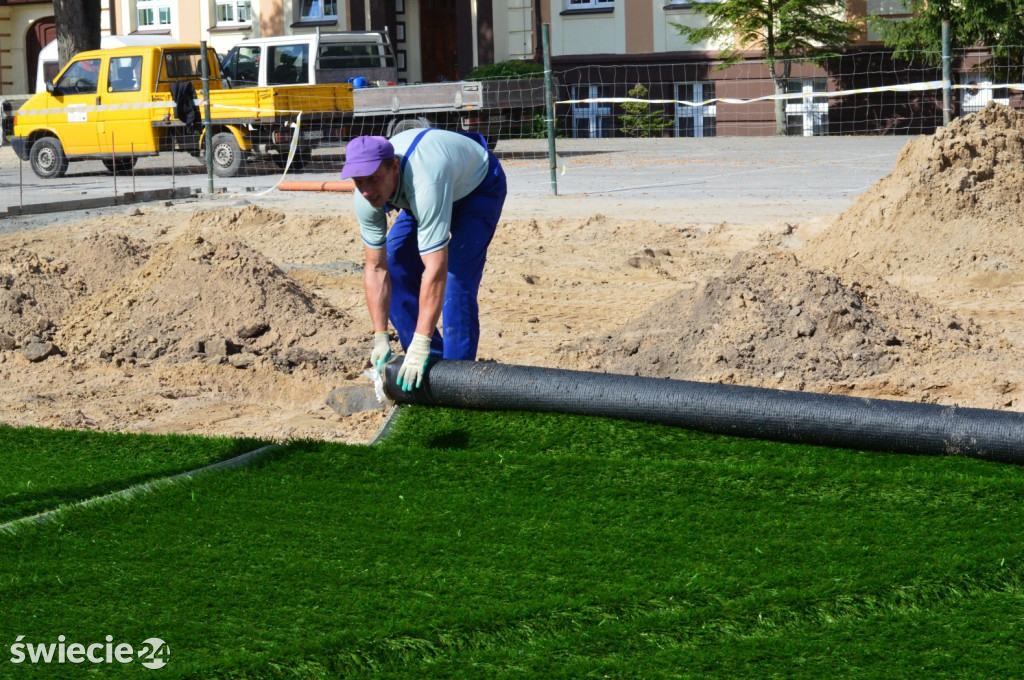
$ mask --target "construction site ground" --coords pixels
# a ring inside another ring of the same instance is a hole
[[[543,139],[504,143],[498,149],[509,178],[510,193],[489,256],[481,293],[480,360],[1024,411],[1021,230],[1024,223],[1024,120],[1010,109],[993,106],[926,137],[663,140],[559,140],[560,162],[552,174]],[[178,201],[0,219],[0,423],[115,431],[368,441],[384,421],[382,409],[359,410],[372,341],[362,290],[363,250],[349,194],[278,191],[266,175],[261,184]],[[335,179],[336,170],[300,179]]]

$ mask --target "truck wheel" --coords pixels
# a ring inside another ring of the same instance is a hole
[[[409,118],[400,120],[394,123],[389,137],[412,129],[426,128],[431,127],[431,123],[428,119],[420,117],[422,118]]]
[[[240,174],[245,165],[244,155],[233,134],[226,132],[215,134],[212,140],[213,172],[217,177],[234,177]]]
[[[107,159],[102,161],[103,164],[109,172],[119,175],[126,175],[131,173],[135,163],[134,159],[130,158],[118,158],[114,160]]]
[[[290,170],[298,172],[303,170],[312,160],[312,149],[299,147],[293,157]],[[276,165],[283,170],[287,162],[288,151],[284,150],[274,154],[273,158]]]
[[[53,137],[43,137],[33,143],[30,153],[30,163],[33,170],[40,178],[48,179],[63,177],[68,169],[69,162],[59,140]]]

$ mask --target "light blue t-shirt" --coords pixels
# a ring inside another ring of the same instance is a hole
[[[444,248],[450,239],[453,202],[466,196],[479,186],[486,176],[489,163],[488,150],[472,138],[450,131],[430,129],[420,140],[405,164],[396,193],[389,198],[388,205],[393,208],[404,209],[414,217],[418,224],[418,245],[420,254],[427,254]],[[387,219],[385,209],[373,207],[357,190],[355,196],[355,212],[361,227],[361,238],[370,249],[382,249],[386,243]],[[417,136],[423,133],[423,129],[413,129],[398,134],[390,139],[397,156],[404,157]]]

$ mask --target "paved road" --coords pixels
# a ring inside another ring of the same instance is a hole
[[[821,214],[837,214],[894,167],[898,154],[911,138],[902,137],[724,138],[636,140],[626,139],[558,140],[557,196],[554,192],[545,140],[503,140],[497,150],[509,177],[510,197],[505,210],[508,215],[524,214],[547,218],[584,213],[623,217],[685,215],[698,222],[798,220]],[[41,180],[6,147],[0,149],[0,212],[11,206],[50,204],[111,197],[133,191],[187,187],[193,192],[209,198],[206,168],[195,159],[179,153],[140,160],[135,177],[114,177],[97,161],[72,163],[68,175],[60,180]],[[274,205],[300,201],[304,206],[337,209],[339,195],[284,191],[273,188],[282,178],[274,163],[252,165],[248,176],[228,179],[214,178],[214,193],[247,197]],[[289,173],[285,180],[336,180],[344,155],[339,148],[317,152],[312,169],[303,173]],[[0,222],[0,231],[17,227]]]

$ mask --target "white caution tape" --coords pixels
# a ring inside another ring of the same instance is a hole
[[[67,113],[71,110],[84,113],[106,111],[121,111],[139,109],[164,109],[173,110],[177,108],[174,101],[157,101],[155,102],[104,104],[95,105],[71,104],[55,108],[39,109],[26,109],[24,106],[17,111],[17,115],[59,115]],[[267,109],[228,105],[210,102],[211,109],[245,111],[261,113]],[[291,114],[298,114],[302,111],[286,109],[274,109],[274,113]],[[206,104],[205,100],[198,99],[194,102],[201,110]]]
[[[942,89],[945,81],[926,81],[924,82],[831,91],[820,91],[765,95],[761,97],[745,99],[739,98],[714,98],[696,102],[687,100],[665,99],[644,99],[624,97],[612,97],[560,100],[554,103],[558,105],[568,105],[598,103],[628,103],[675,104],[694,107],[711,105],[716,103],[743,104],[775,100],[794,100],[824,98],[835,98],[857,94],[887,92],[910,92]],[[951,89],[981,90],[986,89],[1005,89],[1024,92],[1024,84],[951,84]]]
[[[300,134],[301,111],[294,124],[294,129],[293,136],[290,143],[289,150],[286,163],[281,176],[275,184],[257,195],[262,196],[277,188],[284,179],[291,165],[299,144]]]

